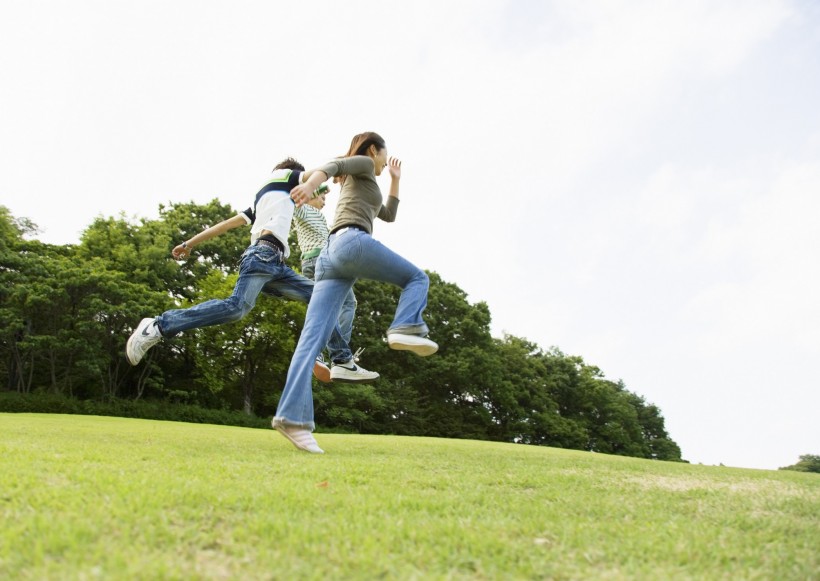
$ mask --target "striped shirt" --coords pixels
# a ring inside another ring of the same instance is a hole
[[[329,234],[328,226],[325,218],[321,211],[309,205],[304,205],[295,209],[293,217],[296,229],[297,237],[297,241],[302,253],[302,257],[306,258],[314,256],[324,247]]]

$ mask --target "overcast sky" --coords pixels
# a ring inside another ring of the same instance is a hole
[[[578,356],[661,408],[669,432],[689,462],[769,469],[794,464],[802,453],[820,454],[820,114],[820,3],[812,0],[635,0],[303,1],[3,0],[0,9],[0,204],[40,225],[40,241],[73,244],[96,216],[157,217],[159,203],[218,200],[244,210],[276,161],[293,154],[311,168],[345,152],[353,134],[372,129],[386,138],[389,153],[403,159],[400,212],[395,224],[376,223],[374,236],[421,267],[434,271],[491,308],[494,335],[512,334]]]

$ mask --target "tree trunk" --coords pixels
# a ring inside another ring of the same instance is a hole
[[[51,382],[51,389],[52,393],[59,393],[56,369],[57,365],[56,359],[57,359],[54,348],[50,347],[47,352],[48,353],[49,371]]]
[[[149,364],[152,358],[153,352],[149,352],[145,360],[145,364],[142,369],[137,382],[137,394],[134,400],[139,400],[143,395],[148,377],[150,377],[150,369],[151,369]]]

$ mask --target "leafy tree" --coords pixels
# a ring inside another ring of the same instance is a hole
[[[815,455],[808,454],[799,456],[799,460],[795,465],[778,468],[781,470],[790,470],[804,472],[820,473],[820,455]]]
[[[629,393],[628,396],[637,411],[638,419],[642,432],[642,436],[648,451],[647,457],[652,459],[672,461],[681,461],[681,449],[669,436],[665,428],[665,421],[659,408],[652,404],[647,404],[643,398],[635,394]]]
[[[6,207],[0,205],[0,354],[0,361],[7,376],[6,388],[22,391],[26,384],[23,362],[29,357],[20,344],[26,332],[26,324],[13,297],[16,287],[23,282],[24,261],[19,254],[19,248],[23,241],[24,230]]]
[[[11,353],[13,376],[10,381],[18,391],[27,393],[36,385],[55,391],[60,391],[64,381],[62,360],[70,357],[70,353],[76,344],[71,337],[66,341],[68,321],[67,306],[68,299],[61,276],[66,267],[71,264],[72,246],[61,248],[40,243],[20,240],[12,249],[18,253],[18,260],[8,262],[3,274],[14,280],[4,295],[4,345]]]
[[[168,257],[172,247],[192,237],[203,230],[237,214],[230,206],[222,204],[215,199],[206,204],[185,203],[173,204],[169,207],[160,206],[160,224],[163,231],[169,238],[170,242],[166,250]],[[197,246],[194,252],[196,258],[178,263],[187,283],[194,282],[214,268],[226,274],[236,271],[242,253],[248,245],[250,229],[236,228]],[[181,296],[187,294],[181,289],[177,294]]]
[[[18,391],[28,392],[35,386],[54,392],[85,397],[99,395],[118,396],[128,370],[123,368],[122,348],[130,330],[128,324],[146,304],[167,305],[167,296],[151,292],[143,285],[131,282],[124,272],[107,270],[99,259],[84,260],[75,246],[53,246],[34,241],[19,241],[16,248],[18,259],[14,271],[5,271],[3,276],[13,276],[14,284],[10,286],[3,302],[4,342],[14,364],[10,371],[10,381]]]
[[[142,220],[142,224],[136,225],[128,222],[123,218],[118,219],[98,217],[82,234],[77,251],[78,258],[85,260],[96,259],[100,261],[100,268],[127,273],[130,281],[142,284],[153,290],[167,292],[179,278],[179,269],[169,254],[171,237],[166,228],[162,227],[155,221]]]
[[[571,393],[573,401],[582,395],[579,386],[580,378],[575,364],[557,351],[546,353],[536,345],[524,339],[506,334],[503,339],[496,342],[494,359],[490,365],[495,372],[487,370],[488,377],[493,378],[487,404],[496,419],[499,430],[499,439],[530,444],[583,449],[587,448],[590,437],[586,422],[577,414],[573,415],[565,405],[563,410],[560,397],[566,393]]]
[[[189,331],[150,350],[139,367],[127,365],[123,352],[126,340],[140,318],[230,295],[236,279],[236,266],[249,238],[247,230],[235,229],[198,247],[193,259],[175,262],[169,252],[174,245],[236,213],[215,200],[203,205],[190,203],[161,206],[158,220],[98,217],[83,233],[79,245],[53,246],[27,239],[37,227],[0,207],[0,366],[7,374],[7,389],[21,391],[45,390],[79,398],[147,398],[270,415],[275,409],[304,319],[305,305],[260,296],[255,309],[241,322]],[[463,290],[430,272],[427,319],[440,348],[435,357],[424,359],[388,348],[384,337],[395,311],[401,289],[384,283],[358,281],[355,288],[359,303],[351,347],[366,349],[365,365],[382,373],[379,382],[369,385],[314,385],[317,422],[322,428],[360,432],[471,438],[563,447],[667,460],[680,460],[680,449],[666,432],[660,410],[627,390],[623,382],[608,381],[599,369],[553,347],[547,351],[524,339],[508,335],[498,340],[490,335],[490,312],[485,303],[470,304]],[[299,252],[292,234],[289,264],[298,268]]]

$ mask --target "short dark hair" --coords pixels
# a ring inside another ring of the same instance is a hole
[[[284,160],[280,162],[274,167],[274,171],[280,169],[289,169],[301,171],[305,171],[305,167],[295,159],[291,157],[289,157]]]

